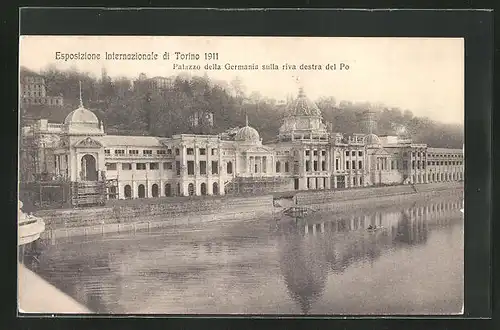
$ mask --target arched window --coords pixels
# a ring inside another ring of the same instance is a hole
[[[166,184],[165,185],[165,196],[169,197],[170,196],[172,195],[171,186],[171,185],[172,184],[168,183]]]
[[[218,195],[219,193],[219,187],[217,182],[214,182],[213,185],[213,195]]]
[[[206,183],[201,183],[200,188],[201,195],[206,195],[207,193]]]
[[[138,187],[138,197],[141,198],[145,198],[145,186],[142,184],[141,183]]]
[[[189,196],[193,196],[195,194],[194,185],[193,183],[189,183],[188,188],[188,192]]]
[[[228,161],[230,162],[227,162],[226,169],[227,174],[231,174],[233,173],[233,169],[232,162]]]
[[[132,190],[130,185],[125,185],[124,190],[124,194],[125,198],[132,198]]]
[[[157,184],[153,184],[152,187],[151,193],[152,197],[159,197],[159,188]]]

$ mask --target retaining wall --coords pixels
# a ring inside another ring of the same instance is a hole
[[[138,231],[164,227],[213,221],[235,221],[258,218],[272,215],[276,210],[273,205],[273,198],[271,194],[265,196],[231,197],[204,199],[165,200],[143,199],[140,204],[136,201],[126,204],[86,209],[54,210],[39,211],[35,215],[43,218],[46,224],[46,230],[42,233],[41,238],[50,239],[77,236],[103,234],[115,232]],[[401,186],[377,187],[330,191],[321,191],[299,192],[294,196],[298,205],[306,205],[315,210],[321,211],[342,212],[377,206],[390,205],[404,201],[430,198],[444,193],[451,194],[463,194],[463,184],[425,184],[413,186]]]

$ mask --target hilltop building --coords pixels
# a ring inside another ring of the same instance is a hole
[[[371,112],[365,115],[365,132],[346,136],[341,133],[331,132],[325,124],[319,109],[300,88],[296,98],[288,104],[288,114],[284,119],[275,141],[265,145],[257,130],[246,120],[245,126],[219,134],[179,134],[168,138],[149,136],[119,136],[106,134],[103,125],[92,111],[85,108],[81,99],[79,107],[68,115],[63,124],[52,124],[40,119],[34,127],[23,127],[22,139],[30,139],[39,149],[40,159],[37,166],[24,166],[34,161],[29,155],[21,153],[23,167],[33,169],[31,173],[25,173],[26,180],[34,180],[36,171],[44,170],[54,180],[76,182],[82,182],[111,180],[114,184],[109,186],[109,198],[141,198],[167,196],[214,195],[279,191],[333,189],[382,185],[456,181],[463,180],[464,170],[464,155],[462,149],[431,148],[424,144],[415,144],[407,135],[389,136],[375,136],[376,120]]]
[[[31,72],[25,70],[21,70],[20,75],[20,92],[21,106],[34,105],[64,106],[64,101],[62,96],[49,96],[49,92],[44,76]]]

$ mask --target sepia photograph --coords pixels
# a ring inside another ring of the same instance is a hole
[[[177,315],[463,315],[464,300],[464,38],[272,37],[187,36],[67,36],[25,35],[19,38],[18,261],[18,309],[20,313],[135,315],[154,314]]]

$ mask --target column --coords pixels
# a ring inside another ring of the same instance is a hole
[[[309,228],[307,224],[305,226],[305,234],[308,234],[308,230]]]
[[[218,166],[219,166],[218,170],[218,174],[217,174],[219,182],[218,187],[219,185],[219,194],[221,195],[225,195],[225,190],[223,178],[222,173],[222,155],[220,142],[219,141],[217,150],[218,154]],[[237,168],[236,165],[233,168],[233,172],[232,176],[234,177],[236,176],[235,171],[237,171],[238,167]]]
[[[334,189],[337,189],[337,175],[334,175],[333,179],[334,177]]]
[[[317,235],[316,234],[316,226],[315,223],[312,227],[313,231],[313,236]]]

